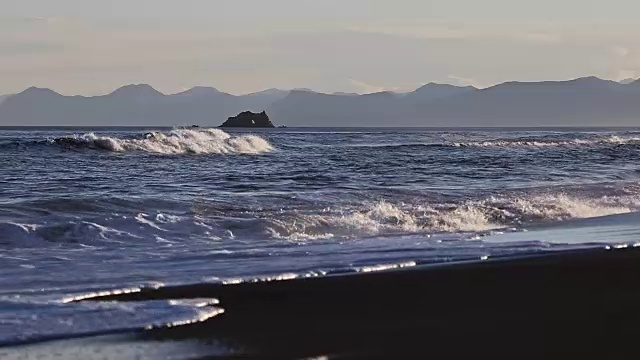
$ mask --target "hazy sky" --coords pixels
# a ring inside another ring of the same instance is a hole
[[[640,76],[640,2],[636,0],[399,0],[132,0],[0,0],[0,94],[18,92],[32,85],[52,88],[64,94],[103,94],[127,83],[147,83],[166,93],[177,92],[195,85],[213,86],[232,93],[246,93],[272,87],[287,88],[306,87],[325,92],[348,91],[408,90],[430,81],[485,86],[508,80],[565,79],[591,75],[617,80]]]

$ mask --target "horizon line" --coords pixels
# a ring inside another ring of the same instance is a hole
[[[636,126],[612,125],[608,126],[602,125],[594,125],[572,126],[571,125],[547,126],[451,126],[447,127],[439,126],[343,126],[339,127],[335,126],[288,126],[284,128],[235,128],[231,127],[223,128],[225,132],[229,130],[241,132],[268,132],[273,131],[292,132],[289,130],[304,129],[378,129],[382,130],[389,129],[409,130],[414,129],[444,130],[453,129],[464,129],[468,130],[477,129],[487,130],[488,129],[505,130],[512,129],[527,130],[527,129],[540,131],[549,130],[560,130],[564,129],[568,130],[583,129],[640,129],[640,125]],[[90,126],[76,125],[0,125],[0,129],[6,130],[19,129],[84,129],[88,130],[97,129],[179,129],[194,130],[187,125],[175,125],[171,126],[165,125],[94,125]],[[200,126],[196,129],[220,129],[220,126]]]

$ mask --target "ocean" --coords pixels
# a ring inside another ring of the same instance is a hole
[[[636,213],[640,206],[640,129],[363,129],[293,128],[264,130],[137,128],[1,128],[0,133],[0,345],[121,332],[152,327],[175,326],[212,319],[224,310],[214,299],[156,300],[137,302],[80,302],[74,301],[101,295],[188,284],[269,281],[354,274],[434,264],[479,261],[588,248],[637,246],[640,236]],[[168,351],[160,349],[149,358],[170,358]]]

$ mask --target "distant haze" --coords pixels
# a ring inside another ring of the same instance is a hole
[[[312,1],[288,0],[122,0],[100,1],[72,0],[0,0],[0,94],[15,94],[31,86],[51,88],[64,95],[105,95],[123,84],[149,84],[166,94],[177,93],[195,86],[213,85],[231,94],[246,94],[270,88],[290,89],[307,87],[324,93],[345,92],[367,93],[385,91],[409,92],[427,81],[484,88],[508,81],[566,80],[591,75],[616,80],[640,77],[640,2],[633,0],[588,1],[580,0],[549,0],[527,1],[499,0],[334,0]]]
[[[111,125],[116,126],[182,126],[186,125],[217,126],[229,117],[246,110],[259,111],[266,110],[275,125],[328,127],[369,126],[385,127],[408,126],[517,126],[640,126],[640,80],[619,82],[590,77],[565,81],[525,82],[508,82],[482,89],[471,86],[455,86],[447,84],[429,83],[409,92],[396,92],[384,91],[366,94],[341,93],[325,94],[306,89],[287,90],[273,89],[240,96],[232,95],[211,87],[197,87],[175,94],[166,95],[146,84],[126,85],[106,95],[96,96],[64,96],[50,89],[32,87],[6,98],[0,105],[0,125],[95,126]]]

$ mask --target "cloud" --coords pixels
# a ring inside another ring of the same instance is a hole
[[[618,70],[615,76],[615,81],[620,81],[628,79],[636,79],[640,78],[640,71],[636,70],[626,69],[621,69],[623,70]]]
[[[564,41],[563,29],[559,28],[552,28],[541,26],[536,27],[526,26],[514,26],[508,29],[504,26],[484,25],[467,25],[443,24],[435,25],[413,24],[369,24],[367,25],[358,25],[350,26],[345,30],[367,33],[373,33],[391,35],[429,40],[470,41],[484,40],[489,41],[508,41],[525,42],[543,45],[549,45],[558,44]]]
[[[447,79],[451,80],[453,85],[462,86],[473,86],[477,88],[487,88],[496,84],[468,77],[464,77],[453,75],[448,75]]]
[[[387,87],[377,84],[373,84],[352,78],[347,80],[349,81],[355,91],[360,94],[367,94],[380,92],[387,91],[399,91],[402,89],[399,87]]]
[[[522,35],[522,39],[529,42],[539,44],[558,44],[562,42],[564,38],[560,34],[556,33],[528,33]],[[517,34],[515,38],[518,38]]]
[[[366,82],[359,80],[353,79],[349,79],[349,83],[353,86],[354,90],[358,93],[373,93],[380,92],[385,90],[384,87],[377,85],[370,84]]]
[[[612,53],[617,57],[622,58],[626,57],[630,52],[631,50],[627,47],[621,46],[617,46],[612,49]]]
[[[15,57],[24,56],[43,55],[63,51],[64,47],[59,44],[52,43],[44,41],[7,41],[0,38],[0,57],[6,57],[10,56]]]
[[[54,20],[54,18],[44,17],[24,17],[23,20],[27,22],[49,22]]]
[[[380,34],[428,39],[438,40],[439,39],[464,39],[473,37],[474,33],[457,28],[444,26],[430,26],[432,27],[399,25],[387,26],[373,26],[349,26],[344,30],[355,32]]]
[[[626,46],[616,46],[611,49],[612,58],[610,62],[611,66],[610,76],[615,80],[623,80],[631,78],[636,78],[640,77],[640,51],[638,51],[638,47]]]
[[[30,24],[47,24],[47,25],[64,23],[69,20],[62,17],[49,17],[31,16],[27,16],[29,17],[14,18],[15,22],[20,22]]]

